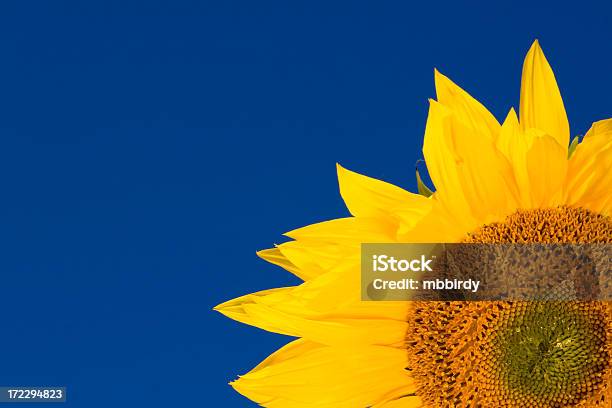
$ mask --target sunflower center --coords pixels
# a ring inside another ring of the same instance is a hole
[[[573,406],[587,399],[605,386],[602,376],[605,370],[610,370],[610,357],[606,347],[606,308],[601,302],[521,302],[507,308],[488,333],[489,339],[483,345],[489,358],[483,365],[481,372],[485,380],[494,385],[497,396],[491,396],[490,401],[500,405],[511,400],[514,405],[556,407]]]
[[[564,407],[569,406],[608,407],[612,396],[612,302],[549,301],[531,302],[485,302],[412,302],[409,328],[406,339],[409,356],[409,368],[418,385],[417,393],[428,407]],[[520,211],[508,217],[504,222],[486,225],[467,236],[464,242],[481,243],[612,243],[612,222],[609,217],[592,213],[587,209],[560,208]]]
[[[503,222],[486,225],[468,235],[464,242],[481,243],[612,243],[612,223],[609,217],[597,214],[581,208],[557,207],[559,208],[526,210],[519,211],[509,216]]]

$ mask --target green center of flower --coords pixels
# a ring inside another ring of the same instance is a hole
[[[609,357],[606,350],[605,316],[595,313],[589,304],[558,302],[526,302],[516,305],[511,316],[496,329],[490,341],[498,346],[496,360],[498,368],[493,374],[506,391],[506,397],[513,400],[518,404],[525,403],[532,404],[536,402],[545,406],[563,406],[577,403],[586,397],[601,384],[602,369],[608,365]]]

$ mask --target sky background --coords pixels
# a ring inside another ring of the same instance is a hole
[[[487,105],[499,120],[518,102],[522,59],[535,38],[539,38],[560,85],[574,134],[583,134],[593,121],[612,116],[612,31],[610,2],[578,2],[571,5],[500,2],[331,2],[205,1],[139,2],[127,1],[2,2],[0,9],[0,274],[1,345],[0,385],[67,385],[70,407],[252,407],[226,384],[287,342],[287,338],[233,322],[210,310],[218,303],[249,292],[298,283],[290,274],[255,257],[255,251],[283,241],[282,233],[307,224],[348,215],[337,191],[334,163],[415,190],[414,165],[419,160],[429,97],[434,97],[432,70],[436,67]]]

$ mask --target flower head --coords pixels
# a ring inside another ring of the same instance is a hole
[[[299,276],[304,282],[297,286],[254,293],[220,304],[216,309],[230,318],[274,332],[300,338],[283,347],[231,385],[240,393],[266,407],[514,407],[518,406],[559,407],[569,406],[604,407],[612,400],[612,305],[608,302],[570,302],[545,305],[534,302],[362,302],[360,296],[360,244],[365,242],[612,243],[612,176],[612,119],[596,122],[581,140],[570,141],[570,127],[554,74],[536,40],[524,61],[518,116],[512,108],[501,125],[486,108],[441,73],[435,72],[437,100],[431,100],[422,150],[435,191],[431,194],[414,194],[387,183],[338,167],[339,190],[352,216],[307,226],[285,234],[293,240],[258,253],[262,258]]]

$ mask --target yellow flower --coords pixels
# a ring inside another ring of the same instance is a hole
[[[216,306],[216,310],[233,319],[266,330],[299,338],[276,352],[230,385],[243,395],[266,407],[363,407],[518,406],[559,407],[563,406],[608,407],[612,398],[612,307],[610,302],[569,303],[543,313],[532,307],[504,302],[366,302],[360,300],[360,242],[612,242],[612,176],[612,118],[594,123],[581,142],[571,141],[568,120],[554,75],[537,41],[528,52],[523,66],[519,116],[512,108],[501,126],[486,108],[442,74],[435,72],[437,100],[430,101],[423,151],[429,174],[437,190],[428,197],[338,167],[339,190],[352,216],[316,224],[285,233],[292,240],[259,253],[262,258],[297,275],[305,281],[298,286],[268,290],[244,296]],[[563,341],[545,368],[532,358],[547,345],[533,344],[533,339],[553,336],[543,319],[557,318]],[[531,336],[506,331],[518,321]]]

